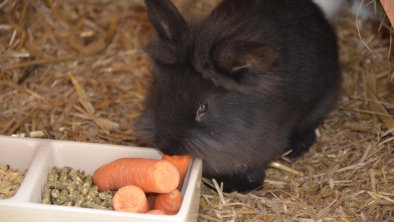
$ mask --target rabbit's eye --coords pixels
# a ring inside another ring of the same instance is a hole
[[[208,104],[206,103],[204,103],[200,105],[197,111],[199,114],[203,114],[207,112],[208,110]]]
[[[200,105],[197,110],[196,120],[199,121],[203,120],[202,119],[202,116],[203,118],[206,114],[208,110],[208,103],[204,103]]]

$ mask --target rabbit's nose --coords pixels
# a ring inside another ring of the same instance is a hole
[[[170,136],[166,136],[163,138],[159,139],[157,145],[160,150],[161,151],[166,154],[171,155],[175,155],[179,154],[179,149],[180,145],[179,144],[179,140],[171,138]]]
[[[164,153],[164,154],[171,155],[176,155],[175,151],[169,147],[160,147],[160,149],[159,147],[160,151]]]

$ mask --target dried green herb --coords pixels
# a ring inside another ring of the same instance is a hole
[[[42,203],[47,204],[82,207],[100,209],[112,210],[112,202],[113,192],[98,192],[97,186],[94,185],[92,181],[92,177],[85,172],[86,171],[75,170],[70,167],[62,167],[64,168],[53,167],[48,174],[47,181],[42,190]]]

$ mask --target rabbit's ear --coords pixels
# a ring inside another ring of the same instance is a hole
[[[224,74],[235,79],[236,80],[241,81],[245,74],[249,73],[251,75],[258,74],[262,74],[268,70],[278,58],[278,50],[274,47],[268,46],[264,44],[255,42],[231,42],[225,43],[215,49],[214,58],[216,64],[218,68],[222,70]]]
[[[148,16],[150,20],[158,34],[161,39],[174,41],[179,38],[187,26],[187,24],[185,20],[177,9],[174,5],[170,0],[145,0],[145,4],[147,7]]]
[[[244,40],[230,40],[232,41],[221,42],[211,49],[211,53],[213,61],[213,67],[205,66],[202,70],[202,74],[204,78],[211,81],[216,85],[231,91],[236,91],[244,93],[267,90],[267,88],[274,81],[270,73],[270,69],[274,67],[279,55],[279,51],[277,47],[273,46],[269,46],[263,43]]]

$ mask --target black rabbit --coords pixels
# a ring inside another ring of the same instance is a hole
[[[315,130],[333,106],[337,98],[340,85],[340,71],[339,67],[336,34],[318,7],[310,0],[225,0],[206,18],[199,22],[188,23],[169,0],[145,0],[149,18],[156,31],[156,35],[146,49],[154,63],[154,81],[146,100],[145,109],[134,125],[136,135],[148,145],[157,147],[166,154],[189,154],[203,159],[204,163],[203,175],[208,178],[213,178],[224,183],[224,192],[234,191],[244,192],[260,187],[263,182],[267,165],[285,152],[291,149],[290,157],[301,156],[315,141]]]

